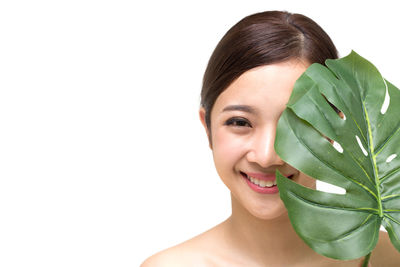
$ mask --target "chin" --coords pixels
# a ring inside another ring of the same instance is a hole
[[[280,218],[284,217],[283,216],[287,217],[287,211],[282,201],[279,201],[279,203],[275,203],[272,205],[265,206],[263,207],[256,207],[258,208],[253,207],[247,210],[255,217],[262,220],[272,220]]]

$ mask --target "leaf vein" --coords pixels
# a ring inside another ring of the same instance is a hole
[[[400,171],[400,167],[396,169],[391,172],[380,179],[380,181],[381,183],[388,178],[397,173]]]
[[[395,195],[390,195],[382,197],[382,201],[386,201],[391,199],[400,197],[400,194],[393,194]]]
[[[383,149],[386,145],[392,138],[393,137],[397,134],[398,131],[400,131],[400,124],[398,124],[396,129],[381,143],[383,144],[381,144],[377,147],[377,151],[375,155],[377,156]]]
[[[379,209],[379,216],[383,218],[383,213],[382,209],[383,209],[382,205],[380,192],[379,185],[380,185],[379,178],[378,169],[376,163],[376,157],[374,153],[374,148],[372,132],[370,123],[369,118],[368,112],[365,106],[364,101],[362,101],[363,111],[364,109],[365,120],[367,124],[368,136],[368,144],[370,153],[369,156],[370,159],[374,170],[375,182],[375,187],[377,194],[377,198]]]
[[[400,242],[399,237],[396,235],[391,222],[386,218],[384,218],[387,223],[389,226],[393,234],[393,235],[396,239],[398,243]]]
[[[388,218],[394,222],[395,222],[400,225],[400,222],[396,220],[396,219],[391,216],[387,214],[383,215]]]

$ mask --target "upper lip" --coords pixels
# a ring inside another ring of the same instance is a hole
[[[241,172],[244,174],[248,176],[250,176],[257,179],[267,181],[272,181],[276,180],[276,178],[275,173],[267,173],[249,172]],[[289,178],[292,174],[287,175],[283,174],[284,176]]]

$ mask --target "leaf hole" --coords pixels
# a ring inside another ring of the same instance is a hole
[[[343,153],[343,149],[341,145],[335,141],[332,141],[332,145],[339,153]]]
[[[385,114],[389,106],[390,102],[390,96],[389,96],[387,84],[385,80],[383,79],[386,89],[386,91],[385,98],[380,111],[381,114]]]
[[[317,182],[317,186],[316,186],[318,191],[320,191],[328,193],[333,193],[342,195],[346,194],[346,190],[345,189],[328,183],[321,181],[318,180]]]
[[[391,155],[386,159],[386,163],[390,163],[393,159],[397,157],[397,154],[393,154]]]
[[[359,146],[365,156],[368,156],[368,153],[365,149],[359,137],[357,135],[355,136]]]

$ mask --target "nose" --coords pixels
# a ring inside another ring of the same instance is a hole
[[[284,163],[276,153],[274,147],[275,138],[276,134],[276,127],[268,127],[267,129],[263,129],[254,134],[250,143],[249,142],[250,147],[246,156],[248,161],[253,163],[257,163],[260,167],[265,168],[276,165],[283,165]]]

